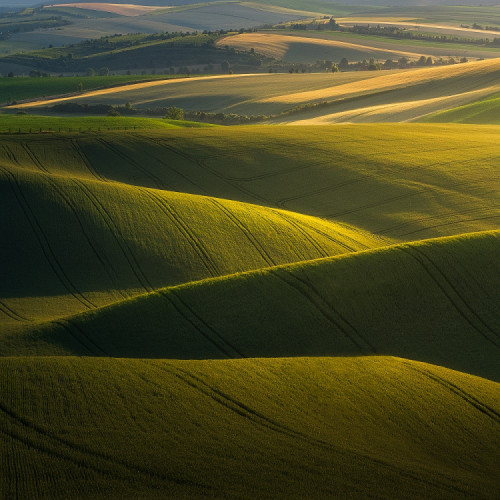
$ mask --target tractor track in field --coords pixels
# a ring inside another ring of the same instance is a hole
[[[106,148],[121,159],[131,165],[151,179],[155,184],[158,189],[170,189],[166,185],[163,180],[151,172],[138,162],[119,149],[119,148],[105,140],[101,138],[98,138],[97,141]]]
[[[464,494],[464,491],[452,483],[448,484],[437,479],[425,479],[411,472],[377,458],[352,450],[343,449],[325,440],[313,437],[275,421],[218,389],[213,387],[200,378],[180,368],[167,363],[160,365],[143,361],[149,366],[174,376],[189,386],[225,408],[241,417],[246,419],[258,426],[303,442],[311,446],[325,450],[332,451],[342,456],[368,462],[374,466],[382,467],[391,472],[425,484]]]
[[[182,235],[190,244],[195,251],[199,256],[210,275],[214,277],[218,276],[221,274],[215,261],[213,260],[203,244],[196,236],[192,230],[190,230],[188,225],[183,222],[181,217],[177,213],[164,199],[147,189],[138,187],[141,192],[151,199],[156,206],[167,216]]]
[[[3,314],[12,319],[19,322],[32,322],[33,320],[25,317],[21,315],[8,306],[2,301],[0,299],[0,310]]]
[[[196,165],[203,170],[211,173],[218,178],[222,180],[226,183],[232,188],[238,190],[248,196],[259,201],[260,202],[269,203],[268,200],[253,192],[245,188],[227,180],[220,174],[215,170],[204,163],[199,159],[185,152],[180,150],[173,146],[162,141],[160,144],[164,148],[192,162]]]
[[[7,169],[0,167],[0,169],[6,173],[13,192],[23,213],[35,236],[49,265],[65,289],[78,301],[87,309],[97,308],[97,306],[84,296],[71,281],[64,270],[62,266],[59,262],[52,248],[48,239],[22,191],[19,183],[15,176]]]
[[[269,268],[269,273],[279,280],[295,290],[307,300],[326,320],[346,337],[357,349],[361,354],[372,354],[376,353],[376,349],[355,329],[351,323],[347,320],[320,295],[314,287],[291,272],[286,269],[286,276],[278,271]]]
[[[416,367],[402,360],[402,363],[412,370],[415,371],[432,380],[440,385],[450,392],[456,395],[465,401],[470,405],[491,419],[497,424],[500,424],[500,413],[479,400],[474,396],[448,380],[424,368]]]
[[[432,226],[427,226],[423,228],[409,232],[405,233],[399,234],[399,237],[403,237],[415,234],[419,232],[440,227],[458,224],[465,222],[472,222],[500,218],[500,213],[497,215],[492,215],[481,217],[472,218],[466,219],[460,219],[453,221],[441,224],[437,224]]]
[[[141,286],[147,292],[155,290],[142,270],[139,263],[123,236],[120,230],[107,210],[92,191],[82,182],[78,179],[74,178],[72,180],[80,189],[85,196],[90,202],[102,219],[106,225],[129,265],[134,275]]]
[[[109,182],[109,180],[99,174],[95,167],[93,166],[77,138],[73,138],[75,139],[71,139],[71,144],[75,151],[81,159],[83,163],[92,176],[98,180],[104,182]]]
[[[93,355],[100,356],[111,357],[111,355],[103,349],[87,334],[85,332],[79,325],[68,318],[67,318],[54,322],[61,326],[77,340],[84,345],[79,339],[81,338],[85,339],[85,342],[91,346],[91,348],[87,348]],[[74,334],[73,330],[77,330],[78,335]]]
[[[436,220],[441,221],[458,217],[468,214],[475,214],[495,209],[500,208],[500,205],[495,205],[483,208],[477,208],[459,211],[450,214],[430,215],[426,217],[417,218],[404,222],[402,222],[396,225],[377,231],[377,234],[385,234],[411,225],[429,221],[434,221]],[[447,222],[434,226],[426,226],[426,228],[420,228],[413,232],[417,232],[427,229],[427,227],[431,228],[460,222],[460,220],[456,221]],[[401,235],[414,234],[410,232]]]
[[[154,155],[150,153],[146,153],[157,162],[165,167],[194,186],[195,188],[204,193],[204,195],[208,196],[211,194],[186,175],[172,166],[172,165],[168,163]],[[159,141],[149,137],[145,139],[149,142],[158,147],[163,147],[162,143]],[[173,189],[172,189],[174,191],[178,191]]]
[[[273,213],[289,224],[293,228],[301,234],[315,249],[318,253],[320,257],[327,257],[331,255],[303,228],[301,224],[295,221],[291,218],[277,210],[270,209],[272,213]],[[301,260],[307,260],[306,258]]]
[[[96,351],[90,347],[85,343],[83,341],[79,336],[74,333],[71,329],[64,321],[60,320],[56,320],[51,323],[60,327],[68,334],[80,345],[85,348],[86,352],[87,350],[91,356],[95,356],[99,354]]]
[[[237,348],[228,341],[219,333],[196,313],[178,294],[171,290],[170,292],[160,292],[161,295],[171,304],[181,317],[182,317],[189,323],[207,340],[212,344],[229,359],[240,358],[245,358],[246,356]]]
[[[93,450],[84,446],[79,445],[71,441],[61,437],[47,430],[19,415],[0,402],[0,412],[10,418],[10,420],[22,429],[26,429],[38,436],[43,436],[53,447],[60,447],[61,444],[68,450],[79,453],[84,457],[92,461],[99,460],[113,466],[122,468],[131,473],[147,477],[153,480],[159,480],[171,482],[181,485],[190,485],[205,488],[205,485],[188,480],[184,480],[170,476],[165,474],[152,472],[139,465],[133,465],[102,452]],[[62,459],[96,472],[107,475],[119,480],[125,480],[136,482],[133,478],[125,474],[121,475],[100,468],[88,463],[84,460],[75,458],[65,453],[55,450],[51,450],[47,447],[33,442],[34,440],[4,429],[0,428],[0,432],[4,433],[13,439],[20,441],[30,447],[32,447],[43,453]]]
[[[261,256],[268,266],[275,266],[277,265],[269,254],[252,233],[240,219],[230,210],[226,207],[219,201],[213,198],[210,198],[210,201],[230,220],[238,227],[248,240]]]
[[[486,340],[499,349],[500,345],[496,339],[490,337],[491,333],[495,337],[499,337],[478,315],[468,304],[465,300],[439,268],[426,254],[413,247],[397,247],[414,260],[421,266],[429,277],[447,298],[450,303],[460,316],[478,333]],[[476,325],[469,315],[479,321],[490,333],[488,334]],[[459,299],[453,299],[452,294],[456,296]],[[463,308],[470,313],[464,312]],[[414,250],[418,255],[411,251]],[[447,287],[451,293],[446,290]],[[436,275],[440,276],[439,279]]]
[[[75,205],[70,198],[65,195],[63,190],[59,187],[48,170],[43,166],[42,162],[38,159],[27,145],[24,145],[32,156],[33,161],[44,174],[44,178],[52,188],[55,191],[68,207],[76,220],[83,236],[98,261],[101,265],[111,282],[117,285],[118,276],[112,264],[105,256],[101,256],[87,231]],[[118,285],[117,289],[124,299],[125,295],[119,291]]]

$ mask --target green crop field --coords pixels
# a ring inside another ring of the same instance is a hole
[[[493,124],[500,125],[500,97],[496,96],[491,98],[478,101],[473,103],[437,113],[424,118],[420,121],[439,123],[464,123]]]
[[[500,311],[497,292],[500,288],[499,125],[417,123],[274,126],[204,127],[188,122],[129,117],[69,117],[0,115],[0,383],[0,496],[7,498],[384,498],[494,498],[500,487],[497,473],[500,444]],[[246,81],[248,106],[264,98],[261,83],[274,82],[266,96],[285,108],[308,92],[335,93],[342,85],[325,88],[326,79],[344,78],[344,89],[353,85],[353,94],[412,85],[430,98],[433,87],[471,85],[473,73],[478,87],[485,90],[499,70],[493,61],[436,69],[433,80],[419,72],[394,73],[390,86],[365,73],[353,81],[351,75],[268,75],[193,80],[218,100],[228,92],[225,83]],[[154,83],[143,85],[144,103],[155,88]],[[117,98],[108,88],[92,98]],[[299,77],[284,89],[282,76]],[[30,125],[31,133],[6,133]]]

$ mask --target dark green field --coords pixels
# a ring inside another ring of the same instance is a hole
[[[0,135],[0,213],[2,228],[0,296],[0,490],[3,498],[474,498],[493,499],[499,490],[500,409],[499,206],[499,126],[447,124],[354,125],[305,127],[267,126],[191,128],[189,123],[156,120],[167,129],[146,129],[149,119],[136,119],[136,130],[107,131],[103,116],[100,130],[41,133]],[[57,118],[63,127],[92,118]],[[13,115],[10,120],[35,119]],[[55,124],[56,118],[37,118]]]

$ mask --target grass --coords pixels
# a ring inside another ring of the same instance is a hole
[[[5,444],[0,475],[1,491],[26,496],[70,496],[74,498],[107,498],[111,496],[161,498],[167,495],[177,498],[249,496],[255,498],[302,498],[306,496],[366,497],[376,491],[381,498],[449,498],[492,497],[497,490],[496,467],[499,458],[498,413],[500,408],[498,383],[434,366],[387,357],[326,359],[317,358],[217,361],[156,361],[83,358],[0,358],[0,376],[7,390],[2,392],[0,427]]]

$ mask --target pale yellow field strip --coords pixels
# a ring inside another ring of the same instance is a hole
[[[55,104],[66,101],[97,96],[107,95],[153,87],[157,87],[174,84],[182,82],[190,82],[204,80],[218,80],[239,78],[252,77],[263,77],[272,76],[272,74],[237,74],[233,75],[219,75],[203,77],[181,78],[175,79],[161,80],[132,84],[86,92],[81,94],[65,97],[28,102],[9,106],[7,108],[19,109],[20,108],[29,108]]]
[[[248,50],[253,48],[258,52],[264,55],[277,58],[283,58],[290,49],[293,44],[306,44],[311,46],[332,47],[348,49],[353,49],[368,53],[377,53],[384,52],[399,56],[406,56],[414,58],[418,58],[424,54],[428,58],[428,54],[417,53],[405,51],[388,49],[379,49],[371,46],[339,41],[289,35],[266,34],[260,33],[249,33],[236,35],[224,38],[218,41],[216,45],[221,46],[227,46],[242,50]]]
[[[433,81],[442,80],[455,77],[476,76],[484,72],[500,72],[500,59],[490,59],[492,60],[478,61],[443,67],[434,67],[415,70],[409,70],[398,74],[384,75],[365,80],[318,90],[289,94],[263,99],[258,102],[264,103],[269,102],[293,104],[318,100],[322,99],[343,98],[385,90],[400,88],[411,85],[415,85]]]
[[[100,3],[71,3],[67,4],[56,4],[46,7],[69,7],[113,13],[129,17],[142,15],[159,9],[159,7],[142,5],[126,4]],[[160,7],[164,9],[169,7]]]
[[[306,17],[315,17],[322,14],[322,13],[315,11],[316,12],[309,11],[299,10],[283,7],[272,5],[267,5],[255,2],[248,1],[238,2],[243,6],[259,10],[268,12],[285,14],[301,16]]]
[[[451,108],[468,103],[500,91],[500,84],[481,89],[457,94],[425,99],[407,101],[368,106],[324,115],[308,119],[298,120],[292,122],[288,122],[289,125],[322,125],[336,123],[371,122],[398,121],[396,122],[414,121],[442,109]]]
[[[375,18],[370,19],[354,18],[340,18],[335,20],[341,25],[347,26],[357,24],[386,25],[417,29],[429,31],[428,28],[453,32],[458,35],[462,32],[465,34],[469,33],[482,34],[490,34],[500,36],[499,31],[487,30],[479,30],[471,28],[467,28],[448,25],[432,24],[405,21],[390,20],[380,21]]]

